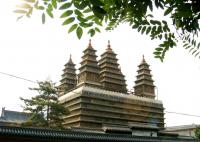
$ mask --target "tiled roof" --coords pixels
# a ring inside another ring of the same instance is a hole
[[[0,121],[10,122],[14,122],[19,123],[24,122],[28,120],[30,118],[31,114],[29,113],[14,111],[13,111],[2,109],[2,114],[0,118]]]
[[[173,137],[172,138],[168,137],[151,137],[139,136],[135,136],[124,134],[111,134],[95,133],[80,131],[81,132],[75,131],[73,131],[69,129],[63,130],[52,130],[48,129],[30,128],[15,127],[7,126],[0,126],[0,139],[1,141],[1,137],[8,138],[16,138],[21,139],[30,138],[33,140],[41,140],[50,141],[50,140],[62,142],[71,141],[81,142],[88,141],[110,142],[173,142],[195,142],[198,140],[192,139],[185,139]]]
[[[190,125],[184,125],[176,126],[166,127],[165,131],[174,131],[181,130],[194,129],[198,126],[200,125],[192,124]]]

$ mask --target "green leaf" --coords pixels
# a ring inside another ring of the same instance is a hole
[[[75,17],[81,22],[87,22],[87,20],[80,16]]]
[[[77,37],[80,39],[81,39],[83,32],[82,28],[80,27],[79,26],[76,30]]]
[[[42,22],[44,25],[45,21],[45,14],[43,12],[42,17]]]
[[[81,27],[86,28],[90,27],[94,24],[91,22],[92,23],[87,23],[81,22],[80,25]]]
[[[52,19],[53,17],[53,15],[51,10],[49,9],[47,9],[46,12]]]
[[[164,12],[164,16],[165,16],[172,12],[173,8],[174,7],[170,7]]]
[[[152,53],[155,55],[160,55],[162,53],[160,52],[156,51]]]
[[[194,54],[199,50],[195,50],[192,52],[192,56]]]
[[[158,0],[155,0],[155,5],[158,9],[159,6],[159,4]]]
[[[162,60],[161,56],[156,56],[158,55],[154,56],[154,58],[158,58],[159,59],[163,62],[163,58]]]
[[[150,20],[150,23],[154,25],[155,25],[158,24],[156,25],[161,25],[161,22],[157,20]]]
[[[23,0],[30,3],[35,3],[35,0]]]
[[[183,45],[183,47],[187,47],[189,45],[187,43]]]
[[[151,34],[155,34],[154,33],[156,30],[156,26],[153,26],[152,31],[151,29]]]
[[[91,16],[88,16],[84,19],[89,20],[90,20],[96,17],[93,15],[89,15]]]
[[[142,28],[142,26],[139,26],[137,30],[138,30],[139,33]]]
[[[191,48],[191,46],[189,45],[186,47],[184,48],[187,49]]]
[[[94,19],[95,24],[100,25],[98,26],[102,26],[102,20],[101,20],[97,18]]]
[[[131,27],[134,29],[138,28],[139,26],[139,24],[135,24]]]
[[[75,24],[73,25],[69,28],[68,33],[70,33],[76,29],[78,25],[79,24]]]
[[[147,34],[151,31],[151,27],[149,26],[146,31],[146,35]]]
[[[34,4],[34,6],[37,10],[39,2],[39,1],[35,1],[37,2]]]
[[[80,6],[78,6],[80,10],[82,10],[86,8],[89,4],[89,2],[84,0],[84,2],[83,0],[81,4],[78,5]]]
[[[21,4],[23,5],[18,5],[15,7],[20,8],[28,9],[32,8],[32,6],[26,3]]]
[[[16,13],[23,14],[27,13],[27,11],[23,10],[15,10],[14,12]]]
[[[159,44],[159,47],[166,47],[167,46],[167,42],[163,42],[165,43]]]
[[[23,15],[18,17],[17,16],[17,21],[21,19],[22,17],[23,19]]]
[[[74,22],[75,18],[73,17],[71,17],[67,19],[63,22],[62,26],[63,25],[67,25],[73,22]]]
[[[85,13],[89,13],[93,11],[89,8],[86,9],[82,12]]]
[[[167,25],[167,22],[164,20],[162,20],[162,23],[165,25]]]
[[[190,52],[195,49],[193,48],[192,48],[188,51]]]
[[[52,4],[55,9],[57,8],[57,0],[52,0]]]
[[[94,6],[104,6],[104,2],[103,4],[100,0],[90,0],[90,3]]]
[[[158,33],[162,33],[162,26],[158,26],[157,31]]]
[[[107,12],[102,8],[98,6],[94,6],[93,5],[92,10],[95,16],[99,18],[99,19],[103,19]]]
[[[95,35],[95,30],[94,29],[90,29],[88,32],[88,35],[89,33],[91,37]]]
[[[60,17],[60,18],[64,18],[70,16],[72,13],[73,15],[73,10],[67,10],[69,11],[65,11]]]
[[[166,32],[164,36],[165,38],[166,41],[168,38],[168,34]]]
[[[100,33],[101,32],[99,28],[95,27],[95,31],[96,31]]]
[[[197,52],[195,55],[195,57],[199,55],[200,53],[200,52]]]
[[[75,9],[74,12],[76,15],[83,17],[83,14],[77,9]]]
[[[67,9],[67,8],[71,7],[72,3],[64,3],[64,4],[60,6],[59,10]]]
[[[146,26],[145,25],[142,29],[141,33],[142,35],[145,31],[146,30]]]
[[[159,51],[163,51],[163,48],[157,48],[154,50]]]
[[[149,2],[149,8],[152,12],[153,11],[153,7],[152,2],[151,0]]]
[[[198,50],[200,47],[200,41],[197,46]]]
[[[48,4],[48,8],[46,8],[50,11],[54,10],[53,9],[53,6],[50,4]]]
[[[45,6],[38,6],[37,9],[42,10],[46,9],[43,7]]]

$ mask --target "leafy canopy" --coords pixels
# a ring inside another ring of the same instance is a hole
[[[58,103],[58,98],[57,89],[56,89],[54,84],[50,81],[46,81],[42,82],[38,82],[39,87],[37,88],[30,88],[30,89],[38,92],[40,94],[30,99],[19,98],[23,101],[24,101],[24,110],[30,112],[32,115],[30,119],[30,120],[21,125],[25,126],[44,127],[54,128],[59,129],[63,128],[62,123],[63,121],[62,116],[67,115],[68,113],[68,111],[62,105]]]
[[[152,40],[160,40],[160,44],[156,47],[154,52],[155,58],[159,58],[162,62],[166,52],[171,48],[175,47],[178,41],[182,41],[184,48],[189,50],[194,56],[200,57],[200,43],[197,39],[200,28],[199,29],[200,9],[200,0],[23,0],[22,5],[17,6],[15,12],[19,14],[18,20],[19,19],[25,16],[30,17],[34,9],[41,11],[42,19],[42,23],[45,23],[47,15],[53,19],[56,8],[57,9],[63,12],[60,17],[63,21],[63,25],[68,27],[68,33],[75,32],[80,40],[83,34],[83,32],[87,32],[90,36],[94,36],[98,32],[100,32],[100,27],[104,26],[108,30],[112,30],[116,28],[120,23],[128,23],[131,27],[139,32],[139,33],[148,35]],[[159,9],[163,16],[169,18],[169,20],[160,19],[155,17],[155,9]]]

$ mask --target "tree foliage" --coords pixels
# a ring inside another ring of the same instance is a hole
[[[45,82],[38,82],[39,87],[37,88],[30,88],[30,89],[38,92],[40,94],[30,99],[19,98],[24,101],[24,110],[30,112],[32,115],[30,119],[26,122],[21,125],[25,126],[44,127],[55,128],[59,129],[63,128],[62,123],[63,121],[62,116],[67,115],[68,113],[68,111],[62,105],[58,103],[58,97],[57,90],[52,82],[48,81],[43,81]]]
[[[195,135],[200,141],[200,126],[197,126],[195,130]]]
[[[175,47],[178,41],[183,41],[183,47],[189,50],[196,58],[196,56],[200,57],[200,43],[198,40],[200,12],[200,0],[24,0],[23,4],[17,7],[18,8],[14,11],[19,14],[19,19],[25,16],[30,17],[34,9],[40,10],[42,14],[42,23],[45,23],[47,14],[52,19],[56,9],[62,11],[60,18],[63,19],[63,25],[68,25],[68,33],[75,32],[80,40],[83,34],[83,32],[87,32],[90,36],[94,36],[98,32],[100,32],[100,27],[102,26],[106,27],[106,30],[112,30],[116,28],[120,23],[128,23],[131,27],[139,32],[139,33],[148,35],[153,40],[155,39],[160,40],[160,44],[155,49],[154,55],[162,61],[163,61],[166,52],[171,48]],[[156,18],[155,9],[160,9],[158,10],[164,15],[162,16],[170,19],[168,20]]]

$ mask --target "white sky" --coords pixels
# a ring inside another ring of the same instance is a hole
[[[78,40],[75,34],[67,34],[67,28],[62,26],[61,27],[62,21],[57,18],[52,19],[48,19],[45,25],[41,25],[41,17],[36,12],[31,19],[25,18],[17,22],[16,20],[16,16],[13,12],[16,4],[20,0],[2,0],[0,3],[0,72],[4,72],[26,78],[35,81],[42,81],[49,78],[55,82],[59,82],[65,64],[68,60],[71,53],[73,60],[77,65],[77,70],[81,60],[82,52],[88,45],[89,36],[85,34],[81,40]],[[129,90],[134,86],[134,83],[137,69],[137,65],[141,62],[142,56],[144,54],[147,62],[149,63],[152,70],[153,78],[158,89],[159,100],[162,100],[165,108],[168,111],[178,112],[199,115],[200,101],[200,60],[191,55],[180,46],[169,51],[166,56],[164,63],[162,63],[157,59],[154,58],[152,53],[158,42],[152,41],[146,36],[142,36],[127,25],[122,25],[112,32],[103,32],[92,38],[92,45],[97,51],[98,56],[105,51],[107,44],[107,40],[111,40],[111,46],[118,55],[119,62],[121,66],[122,71],[126,77]],[[22,110],[21,105],[23,103],[19,100],[19,96],[27,98],[35,93],[31,91],[27,88],[36,86],[36,84],[14,78],[0,74],[0,107],[6,107],[6,109],[15,110]],[[200,118],[171,114],[166,113],[165,118],[166,126],[200,123]]]

